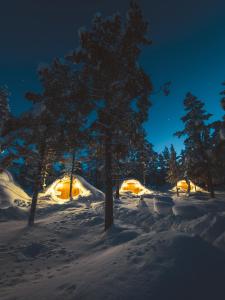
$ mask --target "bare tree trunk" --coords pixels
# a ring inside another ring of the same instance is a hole
[[[31,206],[30,211],[28,222],[28,226],[32,226],[34,225],[34,221],[36,209],[38,196],[39,190],[39,182],[36,182],[33,193],[32,198]]]
[[[119,176],[116,180],[116,199],[119,199],[120,197],[120,192],[119,194],[120,189],[120,185]]]
[[[39,190],[41,186],[42,180],[42,175],[43,165],[45,153],[46,145],[46,141],[44,137],[41,147],[40,145],[40,158],[39,165],[35,182],[31,205],[30,212],[28,220],[28,226],[32,226],[34,225],[34,221],[36,209],[38,197]]]
[[[72,191],[73,185],[73,176],[75,164],[75,151],[73,152],[72,161],[71,169],[70,178],[70,188],[69,193],[70,201],[74,200],[73,199]]]
[[[142,174],[143,178],[143,183],[145,187],[146,184],[146,175],[145,168],[145,164],[143,161],[142,166],[142,172],[143,176]]]
[[[188,186],[187,192],[188,196],[190,196],[191,188],[190,180],[189,179],[185,179]]]
[[[213,184],[212,177],[210,171],[208,173],[208,190],[210,193],[211,198],[215,198],[214,185]]]
[[[176,185],[176,192],[178,198],[179,196],[179,189]]]
[[[105,145],[105,231],[109,229],[112,226],[113,222],[113,199],[112,180],[112,153],[111,146],[112,138],[110,129],[106,128]]]

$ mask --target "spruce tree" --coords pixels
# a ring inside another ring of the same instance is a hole
[[[167,178],[166,178],[168,182],[172,185],[176,185],[178,181],[180,178],[180,171],[177,154],[175,150],[173,145],[170,146],[170,151],[168,163]]]
[[[210,127],[207,123],[211,116],[211,114],[209,114],[205,111],[203,102],[199,100],[195,96],[188,92],[184,101],[184,107],[187,114],[181,118],[184,124],[184,129],[174,134],[179,137],[185,136],[184,142],[185,146],[185,161],[186,169],[185,176],[189,181],[189,179],[202,181],[208,188],[212,197],[214,197],[213,172],[213,163],[211,157],[211,152],[213,151],[212,138],[210,130]]]
[[[1,153],[3,149],[2,148],[3,141],[2,137],[5,125],[6,125],[6,123],[10,117],[9,99],[9,92],[7,88],[8,87],[3,86],[1,87],[0,88],[0,153]]]
[[[80,32],[80,48],[72,54],[70,58],[72,62],[81,63],[83,67],[83,71],[87,79],[87,85],[89,93],[89,97],[95,100],[97,117],[96,122],[100,136],[104,135],[104,146],[105,156],[104,160],[105,172],[105,230],[109,229],[113,223],[113,172],[112,168],[113,160],[113,144],[116,137],[117,127],[124,136],[129,135],[131,131],[129,125],[131,123],[134,129],[142,126],[147,117],[150,104],[148,97],[152,87],[148,77],[142,68],[137,63],[141,51],[141,47],[150,43],[146,36],[148,25],[143,19],[142,13],[139,7],[134,3],[132,3],[127,15],[127,19],[124,24],[121,16],[117,14],[110,18],[104,18],[97,14],[93,20],[91,30],[84,30]]]

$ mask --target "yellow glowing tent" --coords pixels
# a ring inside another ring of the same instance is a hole
[[[186,180],[182,180],[178,181],[176,186],[171,190],[176,191],[178,187],[179,192],[187,192],[188,188],[188,184],[187,184]],[[190,182],[190,192],[205,192],[203,191],[205,190],[200,187],[196,185],[191,181]]]
[[[39,194],[39,198],[41,198],[50,197],[50,198],[58,203],[63,203],[70,200],[70,178],[67,174],[61,178],[58,179],[49,186],[44,192]],[[73,179],[72,190],[72,198],[75,200],[79,198],[80,197],[88,197],[92,196],[97,200],[103,200],[104,198],[104,193],[94,187],[85,180],[85,179],[78,175],[75,175]]]
[[[139,182],[138,180],[134,179],[130,179],[123,181],[123,182],[120,188],[120,194],[125,193],[129,193],[140,196],[138,195],[151,194],[152,192],[152,191],[148,189]]]

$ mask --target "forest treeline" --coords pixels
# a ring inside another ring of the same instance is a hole
[[[10,95],[7,88],[1,86],[0,99],[1,167],[10,169],[23,187],[33,193],[29,223],[33,225],[39,190],[43,189],[61,174],[68,173],[72,181],[74,174],[80,174],[105,192],[105,230],[113,224],[113,197],[119,197],[119,187],[122,180],[131,177],[137,178],[146,185],[150,185],[156,188],[167,183],[174,185],[180,179],[192,180],[196,183],[208,189],[213,197],[215,185],[225,185],[225,117],[215,122],[209,121],[212,115],[205,110],[204,103],[188,92],[184,100],[185,114],[182,118],[183,128],[174,135],[184,138],[184,149],[179,155],[171,144],[158,154],[147,139],[143,124],[148,118],[148,113],[151,106],[150,96],[153,91],[151,80],[143,68],[138,62],[143,47],[150,45],[151,41],[148,37],[148,23],[144,20],[142,12],[138,5],[132,2],[128,10],[126,20],[118,14],[105,18],[98,14],[93,17],[91,29],[80,29],[79,34],[79,47],[61,59],[54,59],[50,65],[39,68],[38,75],[42,88],[40,92],[29,91],[25,95],[31,107],[19,116],[15,116],[11,113],[8,100]],[[221,93],[221,105],[225,111],[225,89]]]

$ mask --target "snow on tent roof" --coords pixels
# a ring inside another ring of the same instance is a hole
[[[58,202],[59,203],[63,203],[70,200],[70,177],[66,175],[54,181],[43,193],[39,194],[40,197],[50,196],[53,200]],[[94,200],[103,200],[104,198],[104,193],[97,189],[86,181],[85,179],[78,175],[75,175],[73,179],[72,192],[72,196],[74,200],[77,200],[79,196],[80,197],[92,197],[96,199]]]
[[[187,184],[186,180],[182,180],[178,181],[176,186],[172,189],[172,191],[176,191],[177,189],[178,188],[180,192],[187,192],[188,188],[188,184]],[[205,190],[200,187],[196,185],[191,181],[190,182],[190,191],[193,192],[204,192]]]
[[[124,180],[120,188],[120,193],[125,193],[129,192],[136,195],[152,194],[152,191],[148,189],[139,182],[138,180],[134,179],[127,179],[129,180]]]
[[[14,180],[10,172],[4,170],[0,172],[0,206],[3,207],[7,207],[16,205],[15,200],[19,200],[30,201],[30,197],[29,196]]]
[[[11,174],[6,170],[2,169],[1,171],[0,169],[0,182],[4,181],[8,182],[7,181],[9,182],[10,180],[12,183],[13,179],[13,178]]]

